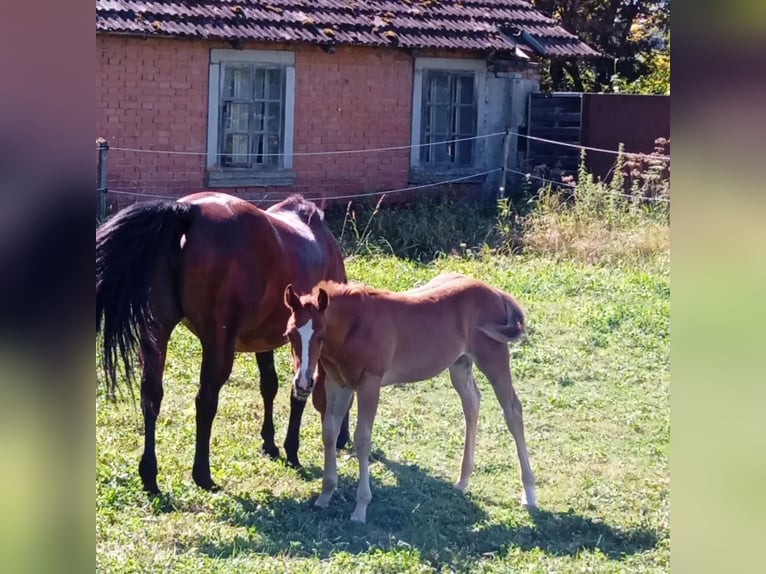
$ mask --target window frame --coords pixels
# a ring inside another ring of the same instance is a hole
[[[487,68],[485,60],[454,58],[440,58],[420,57],[415,59],[414,68],[411,137],[410,164],[411,180],[419,180],[421,175],[434,174],[461,174],[479,171],[483,166],[483,157],[484,141],[477,139],[474,144],[472,154],[472,164],[467,166],[451,166],[447,164],[427,164],[421,161],[421,153],[424,130],[423,115],[424,77],[430,72],[443,72],[454,75],[461,74],[472,74],[474,78],[474,87],[476,103],[476,136],[482,135],[485,131],[486,72]]]
[[[211,49],[210,54],[208,94],[208,120],[206,158],[206,185],[213,187],[234,187],[280,185],[293,185],[295,176],[292,167],[295,90],[295,53],[288,51],[243,50],[226,49]],[[226,64],[244,63],[269,67],[275,66],[284,69],[284,88],[282,127],[282,155],[275,166],[261,164],[248,167],[222,166],[219,160],[219,152],[222,148],[223,120],[222,112],[224,68]]]

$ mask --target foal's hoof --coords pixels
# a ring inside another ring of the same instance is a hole
[[[279,456],[279,451],[278,447],[274,444],[268,445],[265,442],[262,447],[262,451],[272,459],[277,459]]]

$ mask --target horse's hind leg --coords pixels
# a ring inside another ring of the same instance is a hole
[[[357,452],[359,467],[359,479],[356,497],[356,505],[350,520],[362,523],[366,523],[366,510],[372,498],[369,473],[369,459],[371,448],[371,433],[378,406],[381,380],[367,375],[357,389],[358,419],[354,439],[354,445]]]
[[[196,484],[207,490],[217,490],[218,488],[211,478],[209,462],[209,451],[212,423],[217,412],[219,392],[231,373],[234,357],[234,341],[202,341],[203,352],[199,390],[195,401],[196,405],[196,448],[192,475]]]
[[[274,439],[275,433],[273,419],[273,408],[274,402],[278,389],[278,380],[274,365],[274,360],[273,351],[255,353],[260,375],[260,391],[262,396],[264,407],[264,415],[261,436],[263,440],[262,450],[272,458],[277,458],[279,455],[279,450],[276,445]]]
[[[465,432],[464,449],[459,480],[454,486],[461,491],[465,490],[474,468],[475,452],[478,418],[481,394],[473,377],[473,363],[468,356],[463,355],[449,368],[450,378],[453,386],[461,398],[463,412],[465,419]]]
[[[141,338],[140,346],[142,367],[141,388],[141,409],[143,414],[145,430],[144,434],[145,442],[144,449],[139,466],[139,473],[145,491],[155,494],[159,493],[157,482],[157,463],[155,449],[155,427],[164,394],[162,380],[168,342],[172,329],[165,329],[156,327],[153,334],[154,341],[145,333]]]
[[[501,405],[506,423],[515,441],[521,469],[521,478],[524,489],[524,496],[521,502],[530,508],[536,506],[535,495],[535,478],[530,466],[528,453],[524,435],[522,407],[513,387],[509,363],[509,354],[507,344],[491,341],[488,337],[484,337],[477,349],[474,349],[474,358],[477,366],[488,378]]]

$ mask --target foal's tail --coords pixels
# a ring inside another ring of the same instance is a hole
[[[525,328],[525,321],[523,311],[517,302],[509,295],[501,293],[506,315],[504,324],[493,324],[491,323],[478,326],[481,331],[494,340],[504,343],[510,343],[516,341],[523,335]]]
[[[135,204],[121,211],[96,230],[96,332],[101,334],[101,362],[106,378],[107,391],[113,397],[117,387],[118,362],[121,362],[129,390],[132,395],[132,378],[137,347],[141,333],[150,336],[148,327],[154,319],[150,305],[150,290],[160,264],[169,268],[180,252],[180,238],[188,228],[194,209],[194,205],[172,201],[157,201]]]

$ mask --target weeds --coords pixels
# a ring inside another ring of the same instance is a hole
[[[427,262],[444,255],[509,254],[528,253],[603,264],[621,261],[637,261],[667,253],[669,249],[669,164],[662,156],[667,140],[659,140],[654,155],[640,157],[619,155],[608,182],[597,180],[586,169],[583,154],[576,179],[561,182],[573,188],[550,185],[537,189],[526,203],[502,199],[495,205],[482,205],[465,201],[425,199],[413,205],[384,205],[385,195],[375,204],[348,202],[342,220],[337,211],[328,210],[328,221],[338,236],[345,255],[387,254]]]

